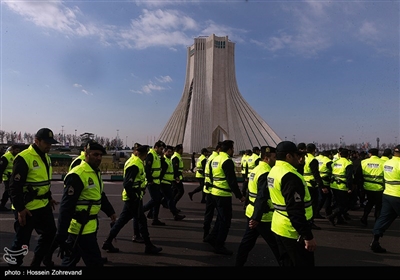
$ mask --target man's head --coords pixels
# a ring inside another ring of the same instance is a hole
[[[393,156],[398,157],[400,157],[400,145],[398,145],[394,148],[393,152]]]
[[[254,146],[256,147],[253,147],[252,152],[258,155],[260,154],[260,148],[258,146]]]
[[[209,155],[209,152],[207,148],[202,148],[201,153],[202,155],[207,156]]]
[[[340,157],[347,158],[349,157],[349,150],[346,148],[342,148],[338,150],[341,150],[339,151]]]
[[[263,161],[268,163],[271,167],[275,165],[276,159],[276,148],[269,146],[261,146],[260,151],[260,156]]]
[[[308,143],[306,147],[307,154],[308,153],[315,154],[316,150],[316,145],[313,143]]]
[[[85,160],[93,169],[97,169],[100,165],[102,160],[102,156],[106,154],[106,150],[105,149],[102,145],[95,141],[91,141],[86,144],[85,149]]]
[[[145,145],[139,145],[141,144],[135,143],[137,144],[138,144],[138,145],[135,150],[135,152],[134,150],[136,156],[140,158],[141,160],[145,160],[145,159],[147,155],[149,150],[149,146]]]
[[[176,145],[174,150],[176,150],[174,151],[180,154],[184,153],[183,152],[183,145],[182,144],[178,144],[179,145]]]
[[[174,152],[174,147],[170,145],[167,145],[165,149],[164,150],[164,156],[168,158],[171,158]]]
[[[20,152],[20,146],[18,145],[12,145],[9,150],[12,155],[15,156]]]
[[[163,154],[163,150],[166,146],[166,145],[163,141],[159,140],[154,144],[154,145],[153,149],[155,150],[157,154],[161,155]]]
[[[387,149],[384,149],[382,156],[387,156],[385,157],[391,158],[393,155],[392,150],[389,148],[385,148]]]
[[[372,148],[368,150],[369,157],[370,156],[378,156],[379,152],[380,151],[376,148]]]
[[[300,158],[303,156],[303,152],[299,151],[297,147],[294,142],[288,141],[282,141],[277,145],[276,150],[276,159],[279,160],[285,161],[287,162],[296,168],[297,166],[298,168]]]
[[[35,136],[35,140],[34,140],[37,147],[44,153],[49,153],[50,149],[52,144],[55,144],[59,142],[54,139],[54,136],[53,131],[47,128],[42,128],[38,130]]]
[[[216,152],[219,152],[221,148],[222,143],[223,142],[219,141],[216,146],[215,149]]]
[[[225,152],[230,156],[232,157],[234,152],[234,141],[230,140],[224,140],[221,145],[221,147],[220,151]]]

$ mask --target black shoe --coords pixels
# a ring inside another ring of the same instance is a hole
[[[0,211],[5,212],[11,211],[12,210],[2,205],[1,207],[0,205]]]
[[[113,243],[104,242],[102,246],[102,249],[105,250],[110,253],[115,253],[119,252],[119,249],[114,247],[112,244]]]
[[[194,193],[190,192],[188,194],[191,201],[193,201],[193,194]]]
[[[233,255],[233,251],[230,250],[225,247],[221,247],[219,248],[215,248],[215,251],[213,251],[217,254],[228,255]]]
[[[330,223],[334,226],[336,225],[335,222],[335,217],[331,215],[327,216],[327,217]]]
[[[183,215],[176,214],[175,216],[174,214],[174,220],[176,221],[180,221],[182,220],[187,216]]]
[[[157,247],[153,245],[149,246],[146,246],[145,249],[145,254],[156,254],[162,251],[162,248],[161,247]]]
[[[140,236],[133,235],[132,240],[132,242],[140,243],[144,243],[144,239]]]
[[[161,220],[155,219],[157,220],[153,220],[152,225],[161,226],[165,226],[166,224],[165,223],[160,221]]]
[[[321,227],[318,226],[314,223],[311,224],[312,229],[317,230],[321,230]]]
[[[340,225],[344,225],[348,224],[345,220],[341,219],[338,219],[337,223],[335,224]]]
[[[346,213],[344,215],[343,213],[343,218],[346,220],[351,220],[350,214]]]
[[[325,217],[320,214],[317,214],[315,217],[315,219],[325,219]]]
[[[208,243],[214,247],[215,246],[215,242],[216,242],[214,237],[209,234],[210,235],[207,235],[204,239],[203,237],[203,242]]]
[[[373,241],[370,245],[372,251],[376,253],[385,253],[386,251],[386,249],[381,247],[378,241]]]
[[[147,218],[149,219],[153,219],[153,214],[151,210],[149,210],[149,212],[147,214]]]
[[[364,226],[368,226],[368,222],[367,219],[361,218],[360,221]]]

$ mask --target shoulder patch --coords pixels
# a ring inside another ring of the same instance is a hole
[[[19,180],[20,182],[21,176],[20,174],[16,174],[14,177],[14,181],[18,182]]]
[[[94,183],[93,179],[89,177],[88,182],[88,184],[89,186],[94,184]]]
[[[295,191],[294,198],[295,202],[301,202],[301,198],[299,194],[296,192]]]
[[[70,185],[66,188],[69,188],[67,190],[67,194],[71,196],[72,195],[74,195],[74,190],[73,186]]]
[[[33,162],[33,167],[38,167],[38,163],[35,159]]]

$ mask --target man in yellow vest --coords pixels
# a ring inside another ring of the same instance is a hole
[[[73,159],[69,167],[69,171],[73,168],[78,165],[83,161],[85,161],[85,153],[87,145],[96,142],[92,139],[89,139],[85,144],[83,150],[84,151],[81,151],[80,155]]]
[[[201,150],[201,154],[196,163],[196,172],[195,176],[199,182],[199,186],[192,191],[188,193],[190,200],[193,200],[193,196],[195,193],[202,192],[202,196],[201,203],[205,203],[205,193],[203,192],[205,180],[205,176],[204,173],[205,167],[209,153],[206,147]]]
[[[214,244],[214,251],[216,254],[231,255],[234,253],[223,245],[228,235],[232,217],[232,192],[243,203],[245,199],[238,185],[235,169],[235,164],[232,159],[234,152],[234,142],[231,140],[226,140],[222,142],[219,154],[212,160],[210,173],[213,179],[213,183],[211,191],[212,196],[217,212],[217,216],[215,224],[210,236],[215,236],[215,242],[210,241],[210,244]]]
[[[175,206],[178,202],[180,200],[184,193],[183,174],[183,172],[184,166],[182,158],[183,150],[183,144],[179,144],[175,146],[175,147],[173,156],[171,157],[172,163],[174,170],[174,176],[175,180],[173,183],[173,194],[175,202]],[[179,212],[181,211],[177,208]]]
[[[59,211],[57,235],[55,239],[60,248],[59,253],[62,259],[61,266],[71,267],[75,267],[81,258],[87,267],[99,267],[104,265],[104,259],[102,259],[100,249],[97,240],[97,233],[99,225],[98,218],[98,214],[101,209],[110,218],[112,223],[116,221],[116,214],[104,191],[104,186],[99,167],[102,161],[102,158],[106,151],[103,146],[94,141],[87,144],[85,152],[85,160],[68,172],[64,179],[64,189]]]
[[[53,266],[54,264],[51,260],[51,246],[57,229],[54,220],[53,211],[58,203],[52,198],[51,191],[52,167],[51,160],[48,154],[52,145],[58,143],[54,138],[53,133],[49,128],[43,128],[38,130],[35,136],[34,143],[17,155],[14,160],[13,169],[10,180],[9,191],[15,218],[14,228],[16,233],[12,247],[13,251],[21,250],[23,245],[29,246],[30,241],[33,230],[39,233],[39,238],[36,246],[34,250],[34,257],[30,266],[40,266],[42,262],[46,266]],[[12,265],[20,266],[23,262],[23,255],[19,255],[15,264]]]
[[[385,186],[384,191],[382,197],[382,207],[380,215],[375,222],[373,230],[373,240],[370,245],[372,251],[376,253],[385,253],[386,249],[381,247],[379,241],[380,238],[383,237],[384,232],[388,229],[395,219],[400,216],[400,149],[400,145],[398,145],[394,148],[393,157],[384,163],[384,176]]]
[[[204,217],[203,228],[203,242],[212,242],[215,240],[215,236],[211,236],[209,235],[214,214],[215,206],[212,196],[211,191],[213,182],[211,174],[211,164],[213,159],[219,154],[222,142],[218,142],[214,150],[211,154],[207,159],[205,167],[205,182],[203,191],[206,195],[206,201]]]
[[[17,145],[13,145],[9,147],[9,148],[6,152],[6,153],[1,156],[0,161],[0,183],[3,182],[4,184],[4,190],[0,203],[0,211],[9,211],[12,210],[8,208],[7,209],[6,204],[9,198],[9,193],[8,191],[9,187],[9,183],[13,167],[13,162],[15,157],[20,151],[20,146]]]
[[[272,218],[271,229],[275,234],[279,248],[281,264],[284,266],[315,266],[314,253],[317,245],[312,232],[311,221],[313,214],[311,197],[306,183],[303,177],[297,170],[301,153],[293,142],[289,141],[283,141],[278,144],[276,148],[276,162],[270,171],[267,177],[268,185],[272,203],[275,209]]]
[[[374,206],[375,206],[374,214],[375,220],[379,217],[382,206],[382,196],[384,188],[384,178],[383,169],[385,161],[378,157],[379,151],[376,147],[368,150],[369,157],[361,161],[360,167],[356,169],[355,179],[359,187],[359,189],[363,189],[365,193],[367,198],[367,202],[364,208],[363,215],[360,220],[363,225],[368,226],[368,216]]]
[[[381,157],[382,160],[386,161],[392,158],[393,156],[392,150],[390,148],[386,148],[386,150],[385,148]]]
[[[263,239],[267,242],[275,257],[280,265],[280,258],[278,246],[274,234],[271,230],[271,223],[274,210],[270,197],[267,181],[267,177],[271,168],[275,165],[276,157],[276,150],[274,147],[266,146],[262,146],[260,150],[261,151],[260,160],[257,166],[255,167],[250,175],[248,188],[249,194],[249,202],[246,208],[245,214],[247,219],[246,228],[237,252],[235,266],[244,266],[247,260],[249,253],[254,247],[259,236],[261,235]]]
[[[353,164],[349,158],[350,154],[348,148],[342,148],[340,151],[340,156],[337,160],[332,163],[332,177],[330,186],[332,191],[336,206],[332,211],[332,214],[327,217],[331,224],[334,226],[337,224],[346,224],[344,217],[350,208],[350,202],[351,194],[354,188],[353,185]]]
[[[145,245],[145,254],[158,254],[163,248],[154,246],[150,240],[146,217],[143,210],[143,204],[142,200],[146,186],[146,178],[143,161],[144,161],[148,153],[148,146],[141,146],[136,149],[136,156],[134,152],[124,165],[124,173],[122,199],[124,202],[124,207],[117,220],[110,230],[108,237],[103,244],[102,249],[112,252],[119,252],[119,249],[114,247],[112,243],[122,228],[133,218],[137,219],[141,236],[143,238]]]

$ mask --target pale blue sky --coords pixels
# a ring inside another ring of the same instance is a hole
[[[375,145],[377,136],[384,143],[400,142],[399,45],[400,1],[149,1],[114,1],[1,1],[1,85],[0,130],[35,133],[40,127],[49,127],[56,133],[78,134],[89,132],[112,139],[118,136],[130,146],[135,142],[153,145],[153,139],[158,137],[181,98],[185,79],[187,48],[197,36],[227,36],[235,43],[236,79],[241,94],[281,138],[298,142],[339,143],[341,137],[346,144],[369,142]]]

